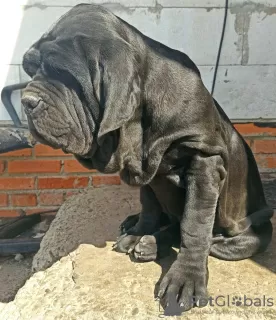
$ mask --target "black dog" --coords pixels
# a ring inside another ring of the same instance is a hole
[[[211,96],[203,84],[197,66],[185,54],[167,47],[145,36],[133,27],[100,6],[90,5],[78,5],[61,18],[52,29],[30,48],[24,56],[23,69],[33,78],[23,93],[23,100],[31,132],[41,142],[74,154],[81,163],[90,168],[95,168],[104,173],[118,172],[126,183],[141,187],[142,213],[126,221],[123,226],[124,233],[114,247],[121,252],[132,252],[136,259],[143,261],[153,260],[157,258],[162,248],[171,246],[179,237],[180,249],[176,260],[161,283],[158,296],[166,302],[176,301],[184,311],[193,307],[192,296],[197,306],[206,304],[202,298],[206,298],[208,274],[207,261],[209,254],[222,259],[235,260],[247,258],[258,252],[265,250],[271,239],[272,229],[270,219],[274,213],[266,204],[258,169],[250,149],[235,129],[219,105]]]

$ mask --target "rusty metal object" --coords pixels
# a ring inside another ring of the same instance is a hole
[[[36,143],[34,139],[28,130],[27,126],[22,123],[13,105],[11,100],[11,96],[13,91],[20,90],[26,87],[29,82],[23,82],[25,83],[20,83],[12,85],[7,86],[2,89],[1,95],[1,99],[14,124],[14,127],[4,127],[0,128],[0,153],[3,153],[11,151],[18,150],[26,148],[32,148]]]
[[[11,151],[18,150],[26,148],[32,148],[35,144],[36,143],[30,132],[26,129],[20,128],[1,127],[3,128],[0,128],[0,153],[3,153]]]

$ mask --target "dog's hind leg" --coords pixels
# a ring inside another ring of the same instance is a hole
[[[245,259],[250,257],[258,253],[265,251],[271,240],[273,228],[270,220],[259,225],[251,225],[247,230],[242,233],[232,237],[219,236],[213,238],[213,243],[211,246],[210,255],[223,260],[233,261]]]

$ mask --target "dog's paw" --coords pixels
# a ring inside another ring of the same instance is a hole
[[[140,240],[142,236],[140,236],[124,234],[119,237],[113,246],[113,250],[123,253],[131,253]]]
[[[122,235],[128,232],[131,228],[135,227],[135,226],[139,220],[140,213],[132,215],[131,215],[126,218],[121,224],[119,228],[120,234]]]
[[[152,235],[146,235],[142,237],[138,243],[134,248],[133,253],[134,256],[137,260],[146,262],[147,261],[152,261],[156,260],[157,256],[157,247],[156,238]]]
[[[185,262],[176,260],[171,267],[161,282],[158,294],[158,298],[160,299],[165,310],[165,315],[177,315],[180,311],[182,312],[190,310],[195,305],[202,307],[208,305],[207,286],[207,271],[202,267],[195,266],[188,261]]]

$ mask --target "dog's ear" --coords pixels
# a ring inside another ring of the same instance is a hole
[[[140,105],[141,85],[141,79],[139,75],[137,62],[128,48],[122,49],[125,45],[120,42],[120,46],[116,43],[113,47],[121,49],[112,51],[109,46],[100,54],[91,44],[83,44],[80,38],[75,37],[74,42],[73,51],[72,46],[67,48],[67,42],[48,45],[43,48],[43,44],[41,47],[45,61],[55,70],[61,74],[64,72],[69,73],[74,77],[79,84],[86,104],[92,113],[94,124],[92,130],[98,132],[98,142],[100,145],[104,135],[119,128],[133,116],[136,108]]]
[[[77,94],[79,94],[82,101],[87,107],[91,109],[91,113],[93,121],[91,130],[94,132],[96,130],[100,115],[99,108],[99,103],[94,94],[95,90],[91,76],[89,66],[84,56],[84,54],[80,49],[80,45],[76,42],[80,41],[77,36],[73,43],[67,39],[56,41],[46,42],[40,45],[40,50],[42,58],[41,61],[46,72],[51,78],[54,77],[68,87],[74,88]]]
[[[141,79],[137,70],[137,65],[130,55],[117,53],[119,54],[109,62],[100,64],[101,80],[99,88],[100,100],[100,106],[103,107],[103,113],[98,133],[98,143],[101,144],[102,139],[107,133],[118,129],[132,118],[137,108],[141,102]]]
[[[68,82],[79,84],[82,99],[90,110],[93,118],[93,127],[91,130],[98,133],[98,142],[100,145],[104,135],[119,128],[129,120],[133,115],[136,108],[140,105],[141,87],[141,78],[138,71],[140,66],[134,53],[129,46],[123,40],[109,36],[110,40],[99,43],[99,40],[89,40],[77,34],[74,38],[62,37],[54,41],[46,41],[40,44],[39,47],[41,58],[40,62],[46,70],[53,74],[67,86]]]

